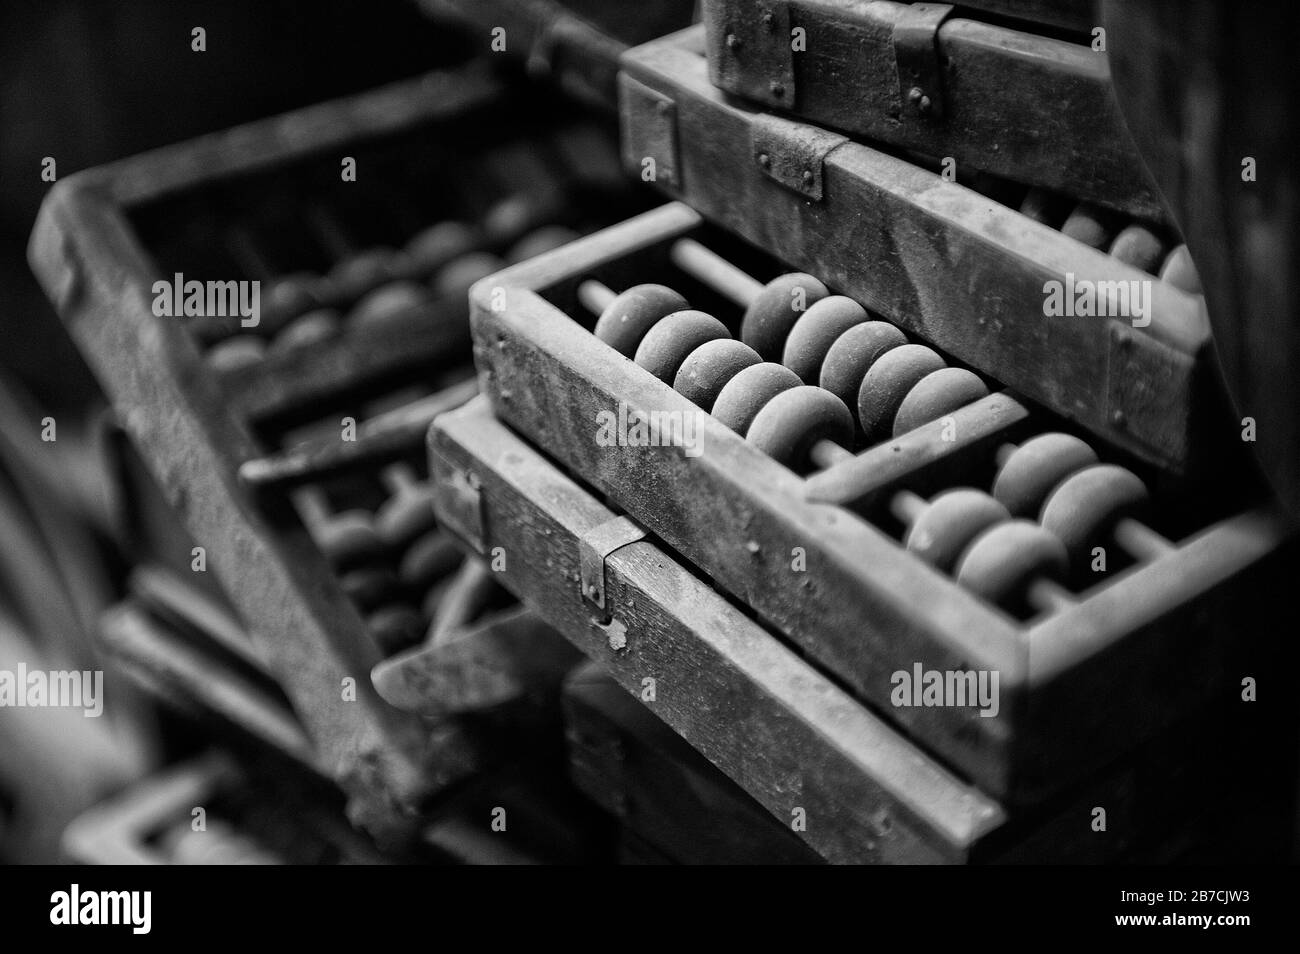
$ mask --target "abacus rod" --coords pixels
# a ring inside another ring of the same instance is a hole
[[[671,247],[670,256],[672,262],[684,271],[713,288],[720,293],[742,307],[748,307],[762,290],[763,284],[721,256],[692,239],[681,239]]]
[[[1175,544],[1148,526],[1132,518],[1121,518],[1112,529],[1112,536],[1118,545],[1139,561],[1149,561],[1157,559],[1177,549]]]
[[[588,279],[580,283],[577,289],[578,302],[594,314],[599,315],[618,297],[614,291],[602,283],[593,279]]]

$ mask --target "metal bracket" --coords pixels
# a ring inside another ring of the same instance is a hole
[[[440,523],[461,538],[479,554],[486,553],[485,524],[480,480],[475,474],[447,465],[433,482],[437,499],[437,515]]]
[[[903,116],[930,121],[942,120],[944,113],[942,69],[938,43],[938,29],[954,8],[951,4],[914,3],[904,8],[894,25],[892,36]]]
[[[678,188],[682,187],[677,135],[676,106],[671,98],[632,78],[626,74],[621,74],[620,79],[624,162],[627,166],[640,172],[644,159],[653,158],[655,165],[655,182]]]
[[[717,36],[710,35],[709,61],[711,70],[716,70],[724,87],[746,98],[771,106],[790,109],[796,104],[789,7],[783,0],[722,0],[721,31]]]
[[[824,197],[823,161],[833,149],[848,141],[847,137],[812,126],[768,114],[759,114],[751,118],[751,148],[753,156],[763,173],[782,185],[815,201],[821,201]]]
[[[624,546],[645,538],[645,531],[626,517],[620,516],[607,521],[591,529],[579,538],[579,558],[581,591],[584,600],[603,611],[606,607],[605,567],[607,556]]]

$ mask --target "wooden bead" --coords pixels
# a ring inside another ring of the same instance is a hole
[[[758,412],[779,393],[801,385],[801,381],[795,373],[783,365],[772,362],[766,362],[743,369],[724,385],[713,406],[712,413],[715,418],[740,435],[744,436]]]
[[[958,559],[974,538],[991,526],[1009,520],[1010,516],[1004,506],[986,493],[970,488],[957,488],[935,495],[913,521],[905,538],[905,548],[940,571],[951,573]]]
[[[778,277],[765,285],[746,310],[741,327],[741,339],[761,355],[765,361],[777,362],[781,358],[786,339],[794,325],[807,309],[830,293],[825,285],[813,276],[801,273],[789,273]]]
[[[844,403],[828,391],[815,386],[801,385],[779,393],[760,409],[747,430],[746,439],[768,455],[793,469],[802,470],[813,445],[822,440],[846,447],[851,445],[854,435],[853,417]]]
[[[674,389],[706,411],[710,411],[726,383],[744,369],[761,363],[761,358],[754,350],[742,342],[729,338],[718,338],[704,343],[689,354],[680,367],[673,381]]]
[[[895,416],[893,426],[893,436],[897,437],[988,396],[988,388],[980,378],[969,370],[949,367],[934,371],[924,377],[908,392]]]
[[[632,358],[642,339],[651,328],[667,315],[689,309],[689,305],[681,295],[666,286],[655,284],[643,284],[629,288],[615,298],[602,312],[593,330],[596,337],[628,358]]]
[[[670,385],[688,355],[707,341],[730,338],[725,325],[712,316],[700,311],[686,310],[673,313],[661,319],[648,331],[637,348],[634,359],[637,364]]]
[[[863,430],[869,437],[889,433],[892,429],[892,423],[907,394],[928,374],[946,367],[945,361],[935,352],[924,345],[908,344],[887,351],[873,364],[864,377],[857,398],[858,414]]]
[[[786,340],[781,363],[794,370],[806,384],[816,384],[819,379],[822,365],[833,343],[852,327],[868,322],[867,312],[860,304],[844,296],[833,295],[817,301],[799,317]]]

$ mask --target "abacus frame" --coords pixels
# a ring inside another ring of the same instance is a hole
[[[479,555],[504,551],[503,584],[747,792],[782,824],[791,826],[801,808],[807,823],[797,835],[832,863],[960,863],[1158,861],[1199,834],[1228,801],[1213,794],[1224,784],[1216,753],[1229,746],[1236,730],[1225,729],[1224,708],[1202,708],[1057,797],[1022,812],[972,785],[753,619],[662,543],[649,538],[625,538],[610,550],[605,529],[622,521],[616,510],[494,416],[484,395],[436,419],[429,429],[428,446],[439,522]],[[600,550],[604,609],[599,609],[584,595],[585,551]],[[1094,805],[1107,805],[1108,835],[1099,838],[1089,825]],[[1177,797],[1194,785],[1201,799]],[[654,680],[654,698],[646,700],[647,676]]]
[[[191,537],[206,548],[208,563],[247,625],[256,650],[282,686],[311,741],[313,765],[347,792],[351,816],[383,839],[408,839],[412,813],[433,795],[484,767],[488,756],[477,736],[455,722],[433,738],[417,716],[391,708],[375,692],[369,675],[381,657],[316,544],[298,521],[282,519],[283,507],[240,479],[241,466],[266,454],[254,425],[290,417],[327,395],[335,396],[419,361],[436,363],[468,356],[470,340],[463,306],[421,308],[363,336],[347,334],[223,374],[208,366],[183,319],[161,318],[151,312],[152,283],[163,276],[132,223],[131,213],[143,205],[221,180],[238,178],[420,126],[451,121],[501,101],[508,94],[501,82],[477,67],[440,71],[163,148],[60,179],[43,203],[28,249],[32,268],[116,410],[123,427]],[[271,462],[272,481],[292,471],[285,486],[359,464],[358,456],[380,462],[419,448],[427,420],[414,429],[399,422],[393,433],[373,435],[324,460]],[[355,702],[342,698],[345,678],[355,685]],[[458,401],[469,397],[463,386],[446,391]]]
[[[1282,561],[1271,558],[1289,535],[1286,523],[1271,508],[1251,509],[1179,542],[1168,556],[1122,571],[1063,611],[1022,624],[932,569],[853,511],[869,496],[934,481],[969,454],[1017,435],[1029,410],[1003,391],[958,412],[958,441],[944,445],[928,426],[861,452],[853,459],[805,479],[763,454],[711,417],[702,421],[702,454],[687,459],[678,447],[600,447],[593,437],[597,413],[625,402],[630,413],[699,411],[680,394],[603,343],[569,315],[581,314],[576,287],[590,277],[619,290],[667,270],[673,242],[700,232],[704,218],[685,205],[671,203],[480,281],[471,291],[471,321],[480,386],[499,416],[619,506],[805,652],[816,664],[995,797],[1016,805],[1041,800],[1209,701],[1240,690],[1225,661],[1231,639],[1273,608]],[[974,708],[892,708],[889,675],[919,663],[933,670],[997,670],[1003,701],[997,718],[981,718]],[[790,572],[793,547],[805,548],[807,573]]]
[[[1238,432],[1222,409],[1204,305],[1194,296],[914,163],[813,125],[772,115],[739,102],[710,84],[702,28],[697,26],[629,50],[621,59],[620,106],[624,161],[638,175],[653,158],[656,188],[798,269],[807,270],[915,336],[1155,466],[1180,474],[1199,472],[1229,459]],[[1150,282],[1150,325],[1139,328],[1120,318],[1049,318],[1044,315],[1045,283],[1066,281],[1071,272],[1077,280]]]

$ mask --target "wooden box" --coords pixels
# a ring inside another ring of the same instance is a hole
[[[480,385],[499,417],[621,509],[804,653],[812,663],[995,797],[1014,803],[1035,802],[1211,701],[1237,697],[1256,636],[1272,625],[1281,604],[1278,583],[1294,565],[1279,553],[1291,530],[1271,509],[1246,499],[1189,497],[1137,462],[1094,445],[1104,462],[1142,474],[1151,488],[1155,528],[1172,537],[1147,556],[1111,564],[1105,573],[1074,580],[1071,591],[1045,611],[1009,611],[977,595],[905,548],[894,505],[911,493],[925,497],[957,487],[990,488],[999,447],[1066,427],[1059,418],[1005,391],[995,391],[939,420],[847,454],[826,469],[801,474],[780,463],[591,332],[595,316],[578,302],[593,279],[616,290],[659,281],[735,330],[738,309],[678,266],[684,239],[723,250],[762,281],[784,270],[779,263],[708,229],[698,212],[672,203],[484,280],[474,287],[472,323]],[[961,706],[895,705],[896,676],[929,671],[999,673],[1002,704],[995,717]],[[694,443],[600,439],[601,426],[618,419],[694,421]],[[492,535],[473,515],[456,523],[471,540]]]
[[[863,140],[955,160],[955,165],[1042,187],[1156,223],[1167,220],[1160,197],[1125,126],[1112,89],[1102,35],[1091,32],[1101,26],[1084,4],[1060,11],[1074,29],[1045,35],[1031,24],[1006,25],[997,10],[979,11],[944,4],[846,0],[703,0],[709,78],[725,92]]]
[[[1240,444],[1240,423],[1225,411],[1202,298],[958,183],[922,165],[820,128],[755,109],[730,99],[710,83],[698,28],[643,45],[625,54],[620,78],[624,160],[627,167],[709,218],[794,266],[815,274],[906,330],[1129,452],[1175,473],[1212,470]],[[1127,288],[1129,318],[1120,295]],[[1141,317],[1131,306],[1141,299]]]
[[[1231,736],[1220,714],[1201,712],[1050,801],[1028,810],[1014,810],[969,783],[834,680],[665,546],[496,418],[482,397],[436,420],[429,433],[430,468],[436,476],[438,517],[474,552],[497,559],[504,584],[611,675],[613,679],[826,860],[838,863],[944,863],[1169,859],[1199,837],[1206,818],[1227,812],[1220,755]],[[1106,809],[1106,834],[1095,831],[1096,808]],[[1194,787],[1205,798],[1174,797]]]

